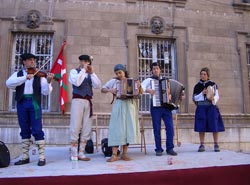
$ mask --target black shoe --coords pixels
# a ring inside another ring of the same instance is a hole
[[[200,145],[198,151],[199,152],[204,152],[205,150],[205,146],[204,145]]]
[[[29,158],[25,159],[22,159],[14,163],[14,165],[19,165],[28,164],[30,162]]]
[[[156,151],[156,156],[162,156],[162,152],[160,151]]]
[[[220,150],[219,145],[215,144],[217,145],[214,145],[214,151],[216,152],[220,152]]]
[[[38,164],[36,165],[41,166],[45,166],[46,162],[46,160],[44,159],[39,159]]]
[[[177,156],[177,153],[172,149],[171,149],[168,151],[167,152],[168,155]]]

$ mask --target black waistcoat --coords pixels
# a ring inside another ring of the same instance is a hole
[[[40,107],[41,104],[41,84],[40,77],[36,76],[34,76],[33,87],[33,94],[34,98],[37,102]],[[16,87],[16,94],[15,99],[18,103],[19,102],[22,100],[24,92],[24,89],[25,83],[21,84],[21,85]],[[18,77],[23,76],[23,72],[21,69],[17,74]]]

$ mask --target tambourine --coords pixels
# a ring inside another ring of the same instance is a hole
[[[206,97],[208,100],[213,101],[214,100],[215,92],[215,86],[208,86],[207,88],[207,92]]]

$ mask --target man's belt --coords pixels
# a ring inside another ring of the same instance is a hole
[[[24,93],[23,98],[28,99],[26,98],[31,98],[32,99],[32,103],[35,111],[35,119],[38,119],[40,116],[40,108],[36,100],[35,99],[33,94],[25,94]]]

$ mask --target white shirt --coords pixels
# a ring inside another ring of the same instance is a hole
[[[88,74],[85,69],[80,69],[82,70],[78,73],[76,69],[72,69],[70,72],[69,79],[68,79],[70,83],[78,87],[81,85],[84,80],[88,75]],[[91,74],[90,73],[93,88],[97,89],[101,88],[101,82],[100,80],[95,73]]]
[[[148,78],[146,79],[141,83],[141,87],[142,87],[144,92],[146,92],[147,89],[152,89],[151,82],[153,79],[152,78]]]
[[[112,79],[107,82],[106,83],[102,88],[105,89],[118,89],[119,88],[119,84],[120,80],[114,78]]]
[[[196,102],[201,101],[205,101],[206,100],[204,95],[202,92],[196,95],[194,95],[193,100]],[[214,100],[212,102],[215,106],[219,100],[219,93],[217,87],[215,91]]]
[[[33,84],[34,78],[30,79],[31,80],[26,79],[27,73],[24,69],[23,72],[23,76],[17,77],[17,74],[18,72],[13,73],[7,80],[6,82],[6,86],[11,89],[15,90],[16,87],[22,85],[24,83],[25,83],[24,92],[24,94],[33,94]],[[51,83],[48,83],[46,78],[45,77],[41,77],[40,79],[41,83],[41,94],[46,95],[47,95],[52,92],[53,87],[52,89]]]

